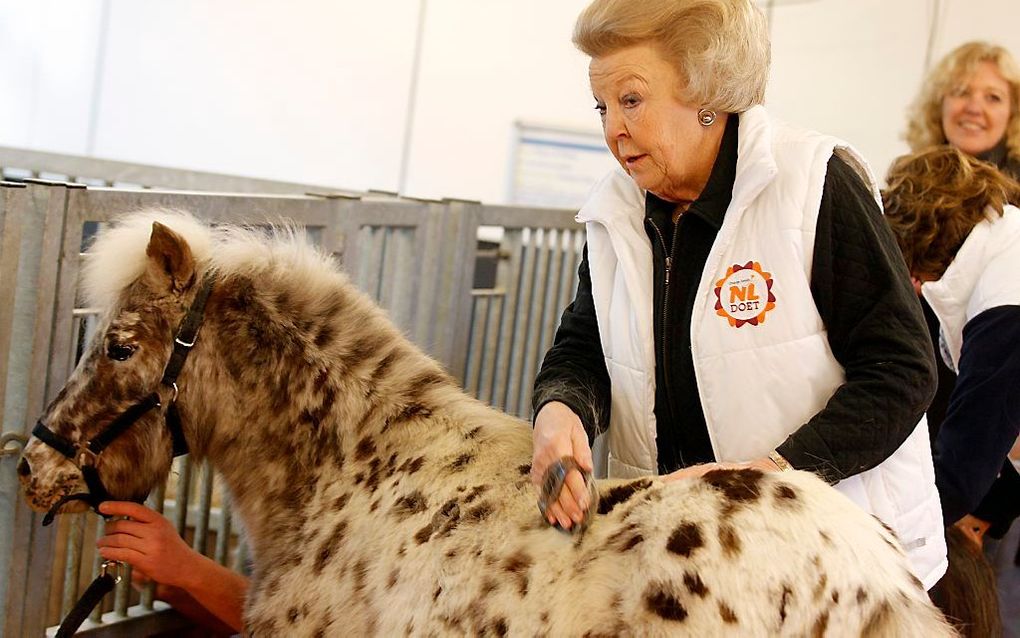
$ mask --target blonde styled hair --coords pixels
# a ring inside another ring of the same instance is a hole
[[[929,74],[918,96],[910,109],[905,139],[912,150],[916,151],[929,147],[948,143],[942,124],[942,106],[944,98],[965,83],[975,72],[978,65],[983,62],[992,62],[1010,87],[1010,117],[1005,134],[1008,157],[1020,161],[1020,116],[1017,111],[1020,106],[1020,67],[1009,51],[1000,46],[980,41],[963,44],[947,54]]]
[[[591,57],[600,57],[633,45],[650,44],[658,47],[665,58],[673,64],[686,84],[679,92],[691,105],[737,114],[763,102],[771,55],[768,27],[764,16],[751,0],[595,0],[580,15],[575,24],[572,40],[576,47]]]
[[[940,278],[974,227],[990,214],[1002,215],[1006,203],[1020,203],[1020,185],[989,163],[978,160],[954,147],[946,145],[931,148],[898,158],[893,164],[887,177],[888,186],[883,192],[885,217],[893,231],[911,273],[931,275]]]

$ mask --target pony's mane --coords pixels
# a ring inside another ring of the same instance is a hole
[[[235,275],[272,277],[286,272],[287,279],[299,283],[305,293],[313,295],[335,284],[340,274],[331,258],[310,243],[302,229],[290,223],[283,222],[268,228],[246,228],[235,226],[210,226],[185,212],[169,210],[145,210],[122,217],[100,232],[88,251],[88,256],[83,265],[82,285],[84,298],[89,307],[104,309],[111,308],[125,288],[141,276],[147,265],[146,250],[154,222],[158,221],[183,237],[191,249],[200,272],[213,271],[220,277]]]

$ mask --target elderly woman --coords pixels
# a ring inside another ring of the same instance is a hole
[[[911,111],[906,138],[913,151],[928,149],[938,145],[949,144],[972,156],[992,163],[1013,179],[1020,179],[1020,67],[1007,50],[1002,47],[983,42],[971,42],[959,46],[943,58],[928,77]],[[981,544],[984,534],[1000,539],[1020,513],[1020,475],[1008,460],[998,466],[999,476],[971,513],[959,520],[959,527],[976,543]],[[956,374],[939,359],[938,364],[938,390],[928,410],[929,427],[936,436],[947,416],[956,381]],[[927,302],[922,303],[933,342],[937,347],[941,323]]]
[[[1020,185],[993,168],[952,147],[938,147],[898,159],[890,170],[885,198],[887,218],[898,240],[911,273],[922,283],[921,292],[938,319],[942,358],[959,375],[935,443],[935,471],[946,524],[952,524],[975,510],[992,486],[1009,453],[1020,429],[1020,327],[1020,211],[1009,203],[1020,202]]]
[[[566,310],[536,382],[533,481],[567,471],[565,486],[546,508],[548,521],[568,528],[581,520],[588,502],[581,476],[564,457],[591,471],[590,439],[605,433],[610,476],[631,477],[672,473],[673,480],[696,476],[717,462],[776,472],[790,467],[815,472],[897,530],[919,578],[930,588],[946,570],[945,545],[927,430],[921,417],[934,389],[933,357],[920,307],[892,234],[882,218],[875,182],[860,156],[839,139],[778,124],[762,107],[770,54],[766,21],[751,0],[596,0],[577,19],[573,42],[590,57],[590,82],[607,145],[621,166],[598,184],[577,216],[588,228],[576,297]]]
[[[930,74],[911,110],[906,139],[912,150],[917,151],[948,143],[973,157],[991,162],[1015,179],[1020,178],[1020,115],[1017,108],[1020,103],[1020,68],[1007,50],[1002,47],[983,42],[969,42],[955,49],[943,58]]]

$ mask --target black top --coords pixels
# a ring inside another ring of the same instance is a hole
[[[1020,305],[993,307],[980,313],[965,324],[957,377],[947,368],[950,383],[948,393],[941,384],[939,395],[949,394],[944,411],[930,411],[929,420],[935,442],[936,482],[942,503],[944,522],[949,525],[969,513],[992,524],[988,534],[998,538],[1005,534],[1013,520],[1020,514],[1020,477],[1007,456],[1020,431],[1020,367]]]
[[[852,169],[835,156],[829,160],[816,229],[810,287],[834,355],[846,370],[847,382],[836,391],[824,409],[800,427],[777,449],[794,467],[815,472],[830,482],[870,469],[891,455],[913,430],[934,390],[934,357],[918,300],[896,243],[870,191]],[[713,458],[690,353],[690,321],[697,285],[731,197],[737,155],[738,117],[731,116],[708,185],[673,229],[669,224],[670,205],[649,194],[646,203],[646,227],[652,237],[656,320],[656,406],[660,474]],[[553,344],[537,378],[532,402],[536,413],[547,401],[560,400],[577,413],[591,438],[608,426],[610,406],[610,382],[602,353],[585,246],[575,300],[565,309]],[[669,286],[665,282],[667,249],[671,257]]]
[[[999,170],[1014,180],[1020,180],[1020,162],[1009,156],[1008,149],[1005,137],[994,147],[983,153],[976,155],[976,158],[993,164],[997,166]]]

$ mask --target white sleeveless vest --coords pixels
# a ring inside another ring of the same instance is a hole
[[[957,370],[962,347],[964,326],[977,315],[990,308],[1006,305],[1020,305],[1020,209],[1007,204],[1001,217],[991,210],[985,219],[974,227],[941,278],[922,285],[922,292],[940,321],[940,342],[943,359],[952,370]]]
[[[821,409],[845,379],[843,369],[832,354],[809,287],[815,229],[829,157],[835,152],[861,175],[881,205],[876,183],[866,163],[847,145],[834,138],[774,123],[761,106],[740,114],[737,167],[732,200],[703,271],[692,317],[691,338],[694,366],[708,431],[717,460],[735,462],[764,457]],[[608,432],[608,474],[617,478],[655,474],[657,467],[651,244],[644,229],[645,193],[619,168],[598,183],[576,219],[586,225],[593,296],[606,363],[612,383],[612,410]],[[929,589],[946,572],[946,549],[926,423],[923,418],[904,444],[878,467],[839,482],[837,488],[866,510],[878,516],[896,531],[909,556],[915,573]]]

